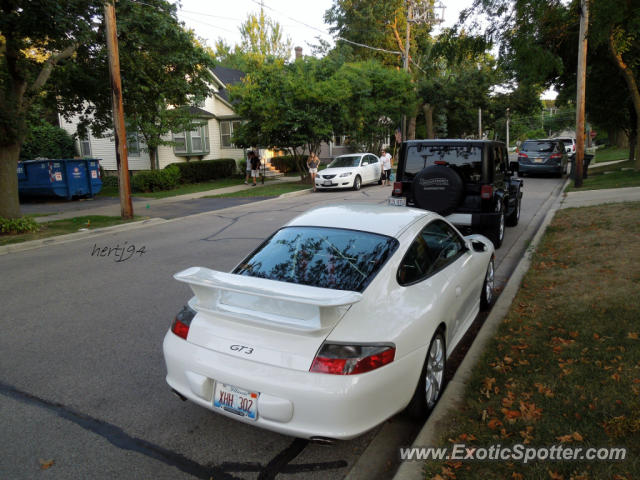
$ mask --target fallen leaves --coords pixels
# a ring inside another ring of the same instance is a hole
[[[46,470],[50,468],[54,465],[55,461],[53,459],[47,460],[40,459],[39,461],[40,463],[40,469],[42,470]]]
[[[577,432],[573,432],[573,433],[566,435],[556,437],[556,440],[560,441],[562,443],[570,443],[574,441],[582,442],[583,438],[581,434]]]

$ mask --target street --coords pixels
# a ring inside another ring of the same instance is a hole
[[[196,478],[213,479],[264,478],[325,479],[360,478],[390,478],[397,461],[397,447],[410,445],[419,428],[400,414],[359,438],[325,447],[244,425],[174,397],[164,380],[165,368],[161,345],[174,315],[190,297],[190,289],[172,278],[172,274],[191,266],[203,266],[228,272],[276,229],[301,212],[320,204],[338,202],[385,203],[391,187],[365,186],[361,191],[323,192],[240,205],[221,210],[168,220],[162,224],[0,256],[0,297],[2,304],[4,333],[0,341],[0,409],[2,416],[0,478],[30,479],[42,472],[43,478]],[[496,253],[496,285],[502,287],[523,253],[564,180],[526,177],[520,225],[507,229],[503,246]],[[106,247],[113,249],[108,256],[95,255]],[[372,473],[362,476],[368,467]]]

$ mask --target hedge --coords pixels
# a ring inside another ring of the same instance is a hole
[[[32,217],[24,217],[9,219],[0,217],[0,233],[7,234],[18,234],[32,232],[36,232],[39,230],[39,226]]]
[[[170,190],[178,186],[181,175],[180,170],[172,164],[161,170],[145,171],[135,174],[131,182],[131,187],[134,192],[150,192]]]
[[[196,183],[223,178],[227,178],[233,176],[236,172],[236,161],[233,159],[218,159],[214,160],[210,160],[175,163],[168,165],[177,167],[180,173],[181,183]]]
[[[292,172],[299,173],[295,158],[291,155],[285,155],[271,158],[270,161],[271,165],[272,165],[282,173],[288,173]]]
[[[39,158],[51,158],[55,159],[72,158],[76,155],[74,139],[65,131],[59,127],[44,123],[40,125],[32,127],[26,140],[21,147],[20,158],[23,160],[27,160]]]

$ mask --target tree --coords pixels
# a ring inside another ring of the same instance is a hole
[[[186,30],[177,18],[175,5],[165,0],[149,0],[143,4],[131,1],[121,1],[116,4],[116,8],[124,107],[128,134],[140,133],[144,139],[150,158],[151,169],[155,169],[157,146],[173,144],[167,135],[173,131],[190,130],[193,116],[188,108],[174,108],[179,106],[196,105],[208,96],[213,78],[210,70],[214,67],[214,59],[196,40],[192,32]],[[95,134],[102,135],[113,128],[106,47],[101,41],[102,31],[100,31],[92,50],[74,63],[73,67],[62,71],[56,79],[59,106],[66,116],[81,112],[83,126],[89,124]]]
[[[0,217],[14,218],[20,215],[16,169],[21,147],[26,135],[26,118],[32,105],[49,80],[53,70],[73,61],[79,48],[94,38],[94,20],[102,12],[102,2],[97,0],[61,0],[54,2],[26,2],[15,0],[5,0],[0,3]]]

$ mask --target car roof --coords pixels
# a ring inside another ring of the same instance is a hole
[[[343,154],[336,157],[335,158],[345,157],[354,156],[358,156],[369,155],[369,154],[373,155],[373,154],[366,152],[353,152],[355,153]]]
[[[290,221],[286,226],[315,226],[356,230],[370,232],[394,237],[398,237],[404,230],[417,221],[426,217],[439,218],[439,215],[429,211],[419,209],[376,204],[362,204],[354,203],[349,205],[341,204],[327,205],[315,208],[308,211]]]
[[[405,142],[407,145],[422,144],[430,144],[434,145],[443,144],[443,145],[450,144],[462,144],[466,145],[473,144],[483,145],[504,144],[504,142],[494,141],[495,140],[465,139],[422,139],[420,140],[409,140]]]

